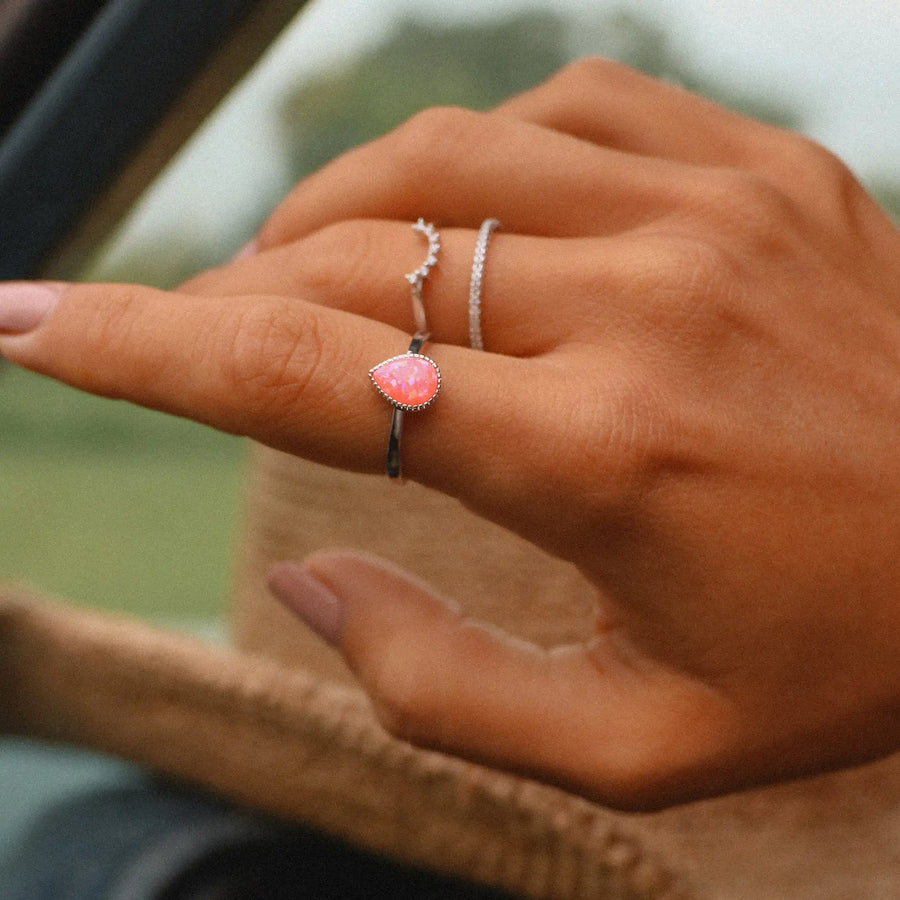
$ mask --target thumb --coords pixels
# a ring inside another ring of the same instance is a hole
[[[273,594],[343,655],[368,692],[380,721],[391,733],[410,742],[555,783],[607,804],[628,809],[652,808],[705,794],[715,707],[705,687],[620,657],[602,636],[588,643],[544,650],[470,618],[422,584],[381,561],[346,552],[326,552],[310,557],[303,566],[285,563],[272,570],[269,583]]]

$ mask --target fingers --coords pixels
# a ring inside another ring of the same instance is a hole
[[[626,808],[648,808],[703,794],[718,781],[713,757],[726,730],[722,706],[710,691],[673,675],[625,663],[600,638],[594,646],[572,646],[549,652],[511,639],[469,619],[425,588],[384,564],[355,555],[328,552],[308,560],[304,569],[288,563],[274,570],[269,581],[275,595],[342,653],[369,693],[382,723],[393,733],[411,742],[560,784],[602,802]]]
[[[495,112],[567,134],[595,144],[631,153],[698,165],[729,166],[736,167],[745,163],[750,150],[771,138],[776,129],[748,119],[684,89],[641,73],[627,66],[606,59],[592,58],[569,65],[544,83],[501,104]]]
[[[200,421],[232,433],[249,434],[284,448],[293,441],[316,457],[331,449],[353,468],[366,467],[366,432],[374,428],[378,405],[349,401],[353,391],[346,373],[366,371],[368,360],[379,352],[354,317],[323,310],[281,298],[259,296],[230,300],[174,295],[139,285],[25,285],[26,291],[53,291],[57,300],[47,316],[33,330],[0,338],[0,352],[13,361],[94,394],[123,399]],[[326,419],[339,407],[353,450],[340,451],[341,443],[329,430]],[[0,293],[0,310],[16,301],[17,284],[8,284]],[[286,420],[300,413],[303,422],[294,438],[286,432]],[[402,351],[397,336],[394,343],[385,335],[385,347]]]
[[[15,304],[16,292],[34,314],[18,318],[29,330],[0,337],[0,352],[10,360],[84,390],[181,415],[329,465],[366,472],[384,472],[391,409],[370,384],[368,370],[388,358],[406,352],[410,336],[384,324],[341,311],[286,298],[259,296],[222,298],[168,293],[132,285],[6,285],[0,291],[0,323]],[[405,475],[459,497],[493,518],[516,516],[514,497],[527,472],[510,472],[508,434],[525,443],[516,457],[538,468],[544,466],[542,439],[531,420],[548,428],[557,399],[552,371],[537,377],[526,361],[430,343],[424,349],[442,369],[442,390],[433,407],[405,415],[402,456]],[[43,292],[53,300],[40,312],[35,297]],[[530,396],[527,411],[520,397]]]
[[[706,185],[698,174],[665,160],[633,157],[510,117],[444,108],[427,110],[384,137],[345,154],[299,184],[259,232],[260,247],[267,248],[299,239],[330,223],[350,219],[371,218],[415,220],[419,215],[440,225],[476,228],[489,216],[499,219],[508,233],[564,237],[614,233],[655,220],[698,195]]]
[[[499,218],[507,233],[560,237],[616,234],[660,221],[671,215],[684,216],[727,201],[740,173],[756,176],[787,195],[833,212],[821,196],[845,194],[852,179],[847,169],[825,149],[797,135],[742,116],[684,90],[607,61],[591,60],[571,65],[542,86],[513,98],[489,114],[451,108],[426,109],[386,136],[346,153],[297,185],[261,229],[257,242],[263,250],[302,238],[332,222],[369,218],[417,219],[420,215],[441,225],[475,228],[487,217]]]
[[[425,244],[408,223],[362,220],[327,226],[307,238],[249,256],[192,279],[179,290],[214,297],[259,294],[292,297],[373,319],[407,332],[415,331],[409,285],[403,276],[421,264]],[[581,242],[528,237],[500,232],[493,236],[482,282],[482,330],[488,351],[526,358],[548,352],[578,332],[584,334],[596,312],[596,293],[604,285],[608,303],[615,277],[611,263],[624,255],[614,240],[603,254],[594,249],[596,263],[586,266],[587,255]],[[440,229],[442,247],[436,264],[423,288],[429,331],[442,342],[465,346],[469,345],[469,285],[477,232],[467,229]],[[547,306],[547,297],[554,297],[552,315]]]
[[[797,134],[742,115],[677,86],[607,59],[591,58],[571,64],[544,83],[501,104],[494,112],[581,139],[590,143],[634,155],[707,168],[739,170],[763,176],[789,196],[802,197],[806,204],[823,207],[833,216],[836,208],[827,204],[829,193],[847,194],[853,179],[847,167],[821,146]]]

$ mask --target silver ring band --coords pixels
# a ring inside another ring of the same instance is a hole
[[[497,219],[487,219],[481,224],[475,247],[469,293],[469,336],[471,349],[484,350],[482,327],[481,296],[484,272],[484,267],[488,244],[493,231],[501,225]]]

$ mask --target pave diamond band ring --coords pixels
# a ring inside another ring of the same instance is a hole
[[[485,260],[488,246],[492,232],[501,225],[497,219],[489,218],[484,221],[479,230],[475,247],[471,276],[468,309],[469,313],[469,334],[471,349],[484,350],[482,331],[481,295],[484,273]]]

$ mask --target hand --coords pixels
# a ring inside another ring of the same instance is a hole
[[[548,83],[486,114],[444,109],[425,112],[380,140],[346,154],[298,185],[262,229],[255,254],[201,275],[173,294],[124,285],[11,285],[0,293],[1,352],[11,360],[90,391],[185,415],[317,461],[373,473],[383,471],[388,409],[367,383],[370,366],[406,349],[412,325],[405,274],[419,264],[423,246],[408,225],[420,215],[441,226],[443,254],[425,289],[435,357],[446,385],[433,409],[408,417],[403,449],[405,475],[438,489],[580,567],[597,586],[598,622],[582,643],[544,653],[469,620],[409,577],[353,554],[327,553],[273,574],[273,589],[344,653],[390,730],[412,741],[547,779],[614,806],[649,808],[869,760],[900,748],[900,237],[843,166],[822,148],[610,63],[594,61],[569,67]],[[485,354],[468,350],[466,301],[475,229],[488,216],[503,222],[491,245],[484,302]]]

